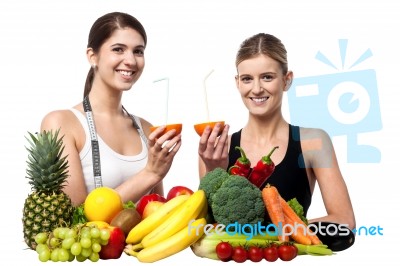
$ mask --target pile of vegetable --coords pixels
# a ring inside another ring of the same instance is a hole
[[[190,247],[196,256],[225,261],[232,260],[236,262],[243,262],[247,260],[257,262],[262,260],[271,261],[279,260],[288,261],[293,259],[298,255],[332,255],[333,251],[326,245],[321,242],[317,235],[311,232],[301,204],[294,198],[286,202],[280,195],[276,187],[268,184],[264,187],[260,188],[245,176],[241,175],[245,170],[246,160],[243,151],[241,165],[237,164],[229,171],[219,168],[209,172],[201,179],[199,188],[205,191],[208,203],[208,223],[215,223],[215,229],[211,230]],[[267,214],[276,230],[260,233],[255,231],[250,234],[243,232],[230,232],[225,226],[225,231],[220,230],[219,225],[243,224],[265,225],[265,218]]]

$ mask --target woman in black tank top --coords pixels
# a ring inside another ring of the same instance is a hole
[[[289,137],[288,146],[284,158],[280,163],[276,165],[275,170],[265,183],[261,187],[265,187],[266,183],[276,186],[281,196],[287,201],[295,197],[303,207],[305,216],[311,203],[311,197],[312,195],[306,171],[304,167],[304,159],[302,158],[301,145],[298,137],[299,135],[299,127],[290,125],[289,128]],[[231,138],[228,168],[233,165],[240,156],[240,152],[234,148],[240,145],[241,130],[232,134]],[[299,167],[302,163],[303,167]]]
[[[237,87],[243,102],[249,113],[248,120],[244,127],[229,136],[229,124],[226,124],[222,134],[218,134],[221,124],[213,129],[207,128],[201,137],[198,152],[200,157],[199,164],[199,173],[201,178],[206,173],[218,167],[229,169],[241,155],[234,147],[239,146],[245,151],[252,167],[275,146],[280,146],[271,156],[272,161],[276,164],[275,170],[266,182],[276,186],[280,194],[286,201],[295,198],[300,202],[306,214],[309,209],[313,190],[317,183],[324,199],[326,214],[322,214],[316,218],[308,218],[309,222],[328,221],[348,225],[352,230],[355,226],[355,218],[351,202],[344,179],[341,174],[331,140],[327,133],[321,129],[305,128],[289,124],[283,117],[281,108],[283,95],[290,87],[293,76],[293,72],[288,70],[287,55],[286,49],[279,39],[272,35],[260,33],[245,40],[241,45],[236,57],[237,74],[235,78]]]

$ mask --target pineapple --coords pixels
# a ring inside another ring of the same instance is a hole
[[[35,235],[40,232],[49,232],[58,227],[64,226],[69,227],[72,223],[72,219],[74,211],[74,207],[69,196],[62,191],[68,176],[68,162],[65,157],[61,157],[64,149],[62,138],[58,138],[59,130],[54,132],[45,130],[41,133],[36,133],[36,136],[28,132],[31,137],[27,139],[31,147],[26,148],[29,152],[27,164],[27,175],[32,191],[25,200],[22,217],[24,238],[26,244],[32,249],[36,249]]]

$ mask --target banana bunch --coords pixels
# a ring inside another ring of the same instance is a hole
[[[126,239],[127,244],[124,251],[128,255],[137,257],[140,262],[154,262],[170,256],[179,252],[187,248],[203,236],[204,232],[203,228],[206,224],[207,207],[207,200],[204,190],[197,190],[191,195],[180,195],[166,202],[156,211],[136,225],[129,233]]]

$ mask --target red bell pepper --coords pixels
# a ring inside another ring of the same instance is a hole
[[[271,158],[270,158],[272,154],[278,147],[279,146],[275,146],[270,152],[268,155],[264,156],[258,161],[256,165],[252,170],[249,176],[249,181],[258,187],[262,187],[261,186],[271,175],[275,169],[275,165]]]
[[[246,155],[244,151],[241,147],[237,146],[236,145],[235,149],[240,151],[241,155],[236,161],[234,165],[229,168],[228,173],[231,175],[235,175],[242,176],[246,178],[248,178],[249,175],[251,170],[251,164],[250,160],[246,157]]]

